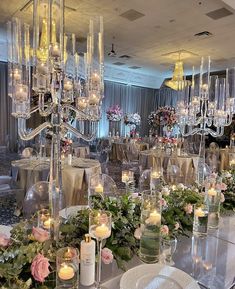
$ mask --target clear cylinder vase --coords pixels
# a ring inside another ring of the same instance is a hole
[[[141,217],[141,230],[140,247],[139,256],[142,261],[146,263],[155,263],[159,261],[160,249],[160,244],[161,238],[160,240],[161,217],[161,207],[160,198],[158,194],[149,190],[142,193]]]

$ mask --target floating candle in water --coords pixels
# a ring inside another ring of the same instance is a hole
[[[101,226],[97,226],[95,230],[95,236],[98,238],[102,238],[100,239],[107,238],[109,235],[110,231],[108,227],[106,226],[108,225],[102,224]]]
[[[95,188],[95,193],[103,193],[103,189],[104,190],[102,185],[100,184],[98,184]]]
[[[216,196],[217,194],[217,192],[213,187],[208,190],[208,195],[212,197]]]
[[[61,264],[61,268],[59,270],[58,275],[60,279],[65,280],[69,280],[73,278],[75,274],[74,269],[70,266],[66,264]]]
[[[156,210],[152,212],[149,217],[146,221],[147,224],[156,225],[160,225],[161,221],[161,216]]]
[[[205,212],[203,211],[201,207],[197,208],[195,211],[195,215],[198,217],[204,217],[205,216]]]

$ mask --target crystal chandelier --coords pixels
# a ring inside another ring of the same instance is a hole
[[[190,81],[186,80],[184,76],[183,61],[181,61],[179,55],[179,60],[177,61],[176,61],[172,78],[173,79],[165,81],[164,84],[174,90],[181,90],[183,89],[190,84]]]
[[[188,88],[181,92],[181,98],[177,105],[177,116],[182,135],[187,136],[197,134],[201,135],[200,149],[199,153],[202,169],[199,173],[203,174],[198,178],[202,181],[204,178],[203,172],[205,163],[205,136],[209,134],[214,137],[218,137],[224,135],[224,127],[230,125],[232,121],[232,117],[235,110],[235,105],[234,97],[230,97],[228,74],[228,68],[226,71],[226,75],[225,79],[219,79],[217,75],[213,83],[210,73],[211,64],[210,57],[208,57],[208,64],[205,66],[203,57],[201,61],[199,77],[197,83],[195,80],[194,68],[193,67],[192,80],[192,84],[190,88]]]
[[[50,168],[49,204],[54,223],[54,238],[57,240],[59,211],[62,207],[63,200],[60,151],[60,139],[68,132],[79,138],[89,141],[93,139],[97,130],[97,124],[101,116],[101,105],[104,94],[104,83],[103,79],[104,61],[103,38],[103,17],[96,18],[90,21],[89,32],[87,38],[87,51],[82,59],[76,51],[76,42],[75,35],[66,35],[64,29],[64,0],[33,0],[33,26],[31,32],[28,24],[22,24],[20,20],[16,18],[7,23],[8,37],[8,55],[9,95],[12,100],[12,115],[18,118],[18,132],[21,140],[30,140],[46,129],[52,137]],[[43,117],[47,117],[46,121],[30,132],[26,131],[26,120],[36,111]],[[67,120],[71,112],[80,123],[85,121],[90,123],[91,131],[87,136],[81,129],[74,128]],[[31,107],[32,91],[39,102],[35,107]],[[82,75],[80,67],[83,61],[84,72]]]

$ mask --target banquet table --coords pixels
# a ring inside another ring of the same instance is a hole
[[[220,149],[220,171],[225,170],[229,170],[230,168],[229,162],[230,160],[230,156],[233,156],[233,159],[235,159],[235,154],[234,150],[233,150],[229,148],[224,148],[226,149]]]
[[[91,176],[101,172],[101,168],[100,164],[97,160],[93,160],[73,157],[72,161],[72,165],[68,165],[66,158],[62,165],[62,177],[63,189],[65,197],[65,206],[82,205],[87,204],[87,193],[89,182]],[[49,173],[49,159],[20,159],[12,162],[12,174],[17,181],[19,187],[23,190],[23,194],[17,196],[17,202],[18,204],[22,202],[25,194],[30,187],[36,182],[41,181],[47,181]]]
[[[127,161],[131,160],[132,156],[136,155],[138,159],[139,157],[139,152],[145,150],[149,149],[149,145],[148,143],[140,142],[125,142],[127,143],[121,142],[117,142],[117,141],[112,143],[112,146],[110,155],[110,159],[112,160],[116,160],[123,161],[123,160]]]
[[[143,170],[146,169],[153,167],[163,168],[163,171],[166,176],[167,174],[168,168],[173,165],[178,167],[179,169],[179,174],[180,182],[182,182],[186,184],[189,184],[195,181],[195,176],[197,175],[198,167],[198,163],[199,159],[198,155],[190,154],[192,155],[179,155],[181,156],[173,155],[168,155],[164,152],[152,150],[145,150],[147,151],[142,151],[140,152],[139,163]]]
[[[186,237],[181,236],[178,240],[176,252],[173,256],[174,266],[195,278],[202,289],[231,289],[235,284],[235,235],[234,231],[235,221],[235,216],[231,217],[223,217],[220,221],[220,227],[218,231],[209,231],[207,237],[200,237],[194,236]],[[103,284],[106,289],[120,289],[120,281],[124,272],[118,268],[115,262],[110,265],[102,265],[102,276]],[[136,255],[127,265],[128,270],[143,263]],[[80,289],[93,288],[92,286],[88,287],[80,286]],[[231,231],[233,231],[233,242],[228,238],[231,238]],[[228,224],[224,227],[224,223]],[[222,235],[225,239],[221,238]]]

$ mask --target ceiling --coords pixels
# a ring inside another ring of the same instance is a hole
[[[169,77],[172,73],[173,64],[177,57],[177,53],[171,53],[176,51],[183,50],[182,57],[184,60],[186,72],[190,73],[191,65],[199,65],[200,57],[210,55],[212,59],[212,66],[214,70],[219,70],[235,64],[235,9],[234,0],[145,0],[65,0],[66,7],[67,5],[65,24],[67,32],[75,33],[79,40],[86,37],[88,29],[88,23],[91,16],[99,15],[103,15],[104,19],[105,37],[105,62],[107,66],[119,71],[124,71],[133,75],[142,75],[151,77],[162,78]],[[13,15],[21,18],[30,23],[31,15],[31,10],[30,5],[21,11],[19,10],[30,1],[26,0],[12,0],[10,1],[0,1],[0,21],[3,26]],[[117,57],[109,57],[108,53],[111,49],[112,42],[117,53]],[[208,31],[213,35],[197,37],[193,35],[204,31]],[[118,58],[123,55],[129,55],[130,59]],[[80,44],[80,51],[84,50],[84,42]],[[114,65],[115,62],[124,63],[123,65]],[[222,8],[226,8],[213,13],[209,13]],[[126,14],[129,19],[124,17]],[[211,17],[207,16],[208,12]]]

